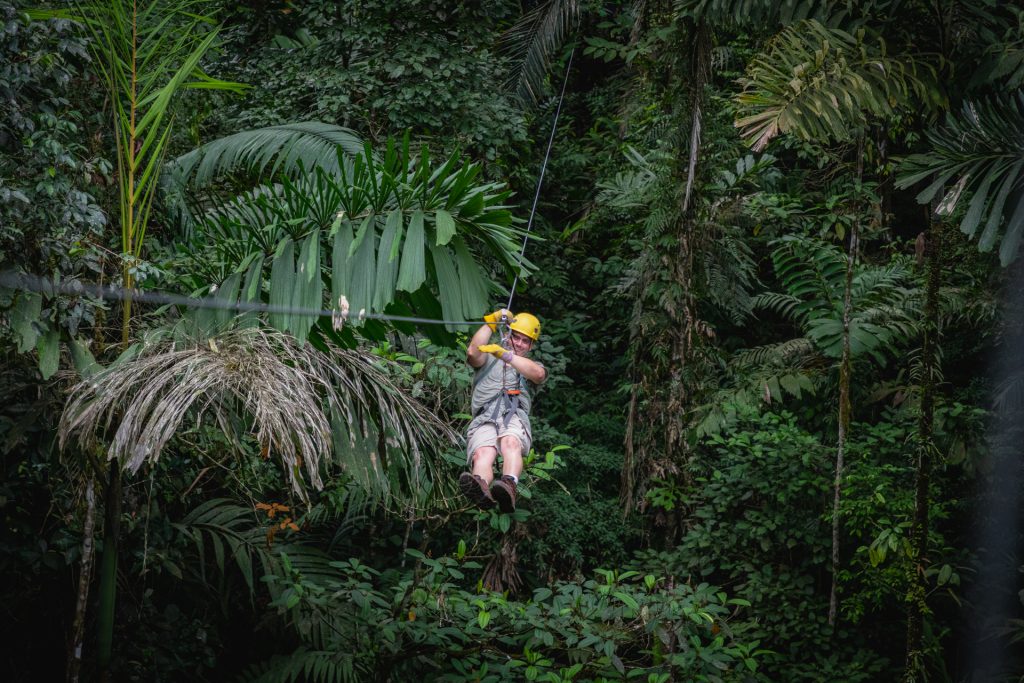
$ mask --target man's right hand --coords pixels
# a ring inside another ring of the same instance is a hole
[[[507,309],[503,308],[488,314],[483,317],[484,322],[488,324],[492,331],[497,332],[497,324],[501,321],[503,314],[510,322],[515,315]]]

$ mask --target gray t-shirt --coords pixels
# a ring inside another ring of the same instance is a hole
[[[473,415],[479,414],[480,410],[490,405],[503,391],[517,389],[521,391],[519,403],[521,409],[529,414],[532,401],[532,390],[534,385],[513,368],[489,354],[484,364],[475,370],[473,382],[472,402],[471,406]]]
[[[518,414],[526,430],[530,432],[529,414],[532,403],[532,393],[536,385],[529,381],[513,368],[493,356],[488,355],[484,364],[475,370],[471,406],[474,419],[471,424],[490,421],[498,399],[503,391],[515,389],[520,390]]]

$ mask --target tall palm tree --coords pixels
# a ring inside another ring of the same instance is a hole
[[[141,255],[161,169],[173,125],[173,104],[176,94],[186,88],[240,91],[243,85],[209,77],[201,70],[201,61],[218,39],[217,23],[203,14],[204,0],[112,0],[108,2],[76,4],[73,10],[41,11],[33,14],[41,18],[69,18],[81,23],[90,39],[88,45],[111,106],[111,127],[116,149],[118,188],[117,220],[120,230],[122,283],[129,291],[135,283],[136,268]],[[121,492],[120,470],[112,466],[107,476],[103,554],[101,572],[98,663],[102,678],[106,677],[111,655]],[[124,297],[122,308],[122,346],[129,345],[133,299]]]

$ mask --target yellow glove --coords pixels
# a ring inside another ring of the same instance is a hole
[[[511,353],[498,344],[488,344],[477,347],[480,352],[487,353],[495,356],[496,358],[504,360],[505,354],[511,355]]]
[[[514,314],[507,309],[500,309],[484,316],[483,319],[490,327],[492,331],[497,331],[497,325],[500,321],[503,314],[506,316],[508,321],[510,321],[514,318]]]

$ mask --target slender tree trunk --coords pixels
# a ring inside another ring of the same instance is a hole
[[[702,131],[704,88],[710,77],[711,36],[703,18],[697,24],[694,30],[691,64],[691,131],[689,145],[689,158],[682,210],[684,214],[689,210],[695,181],[698,160],[700,152]]]
[[[858,237],[858,222],[854,221],[851,231],[844,291],[843,316],[843,347],[839,379],[839,401],[838,432],[832,517],[832,554],[831,559],[832,577],[830,594],[828,624],[834,628],[836,622],[838,606],[837,589],[837,579],[839,568],[841,487],[844,468],[845,447],[848,436],[851,409],[850,398],[851,356],[849,332],[851,305],[851,293],[853,272],[856,255],[856,244]]]
[[[83,527],[83,537],[75,615],[70,639],[67,678],[68,683],[78,683],[84,644],[85,620],[93,566],[96,501],[95,490],[95,475],[90,475],[86,483],[85,492],[86,511]]]
[[[101,681],[109,681],[110,673],[109,668],[111,663],[116,591],[117,568],[121,509],[122,485],[120,466],[115,459],[109,462],[109,472],[105,500],[104,540],[100,571],[97,658],[97,664]]]
[[[930,212],[930,228],[925,247],[927,262],[927,275],[921,360],[922,370],[921,399],[917,438],[915,484],[915,510],[911,535],[910,587],[907,598],[908,606],[906,657],[904,680],[908,682],[922,680],[925,674],[923,651],[923,625],[927,607],[926,599],[927,585],[925,574],[928,564],[929,489],[934,447],[934,407],[938,358],[937,347],[939,330],[938,321],[938,295],[942,274],[942,223]]]
[[[843,329],[842,353],[839,376],[839,400],[837,445],[833,497],[832,522],[831,586],[830,591],[828,623],[834,628],[837,620],[838,604],[837,586],[840,557],[840,532],[841,528],[840,515],[841,493],[846,443],[848,438],[851,412],[850,391],[852,368],[850,333],[850,323],[852,308],[852,281],[859,246],[860,210],[860,201],[858,198],[850,231],[844,288],[842,325]],[[864,138],[862,134],[858,140],[857,153],[857,192],[861,191],[864,157]]]

